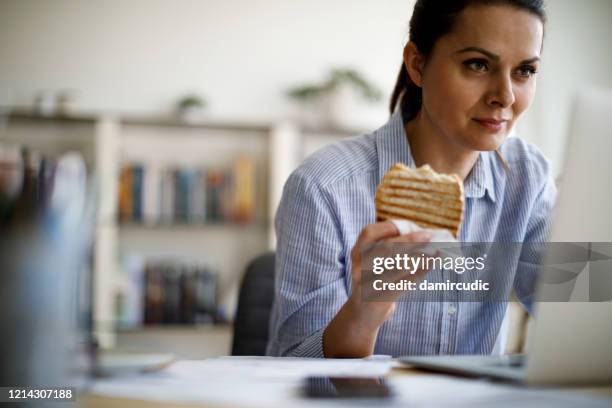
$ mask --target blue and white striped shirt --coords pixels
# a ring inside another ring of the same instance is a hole
[[[277,237],[275,296],[270,324],[270,335],[267,354],[280,356],[323,357],[322,339],[323,331],[348,298],[351,290],[351,265],[350,252],[361,230],[368,224],[375,222],[375,190],[385,172],[397,161],[415,167],[400,113],[395,113],[385,125],[372,133],[347,139],[325,147],[315,153],[292,173],[285,185],[275,221]],[[556,188],[551,177],[549,164],[537,148],[517,138],[508,138],[499,149],[509,168],[505,169],[502,160],[493,152],[482,152],[464,183],[465,211],[460,236],[462,242],[541,242],[546,240],[550,217],[556,195]],[[480,303],[466,302],[455,304],[444,302],[398,302],[393,316],[380,327],[373,353],[391,355],[484,354],[498,352],[498,335],[507,307],[503,302]],[[517,282],[514,287],[519,296],[521,282]]]

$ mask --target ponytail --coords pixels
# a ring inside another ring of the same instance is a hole
[[[401,111],[402,118],[404,123],[414,119],[420,110],[422,102],[422,89],[412,82],[403,63],[402,63],[394,89],[392,93],[389,107],[391,115],[399,108]]]
[[[403,63],[402,62],[399,72],[394,89],[391,95],[389,110],[390,110],[390,115],[394,113],[396,109],[398,104],[401,100],[404,93],[407,85],[408,77],[407,72]]]

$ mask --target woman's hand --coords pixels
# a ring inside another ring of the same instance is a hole
[[[371,248],[378,243],[394,243],[398,242],[411,243],[428,243],[432,237],[428,232],[420,231],[400,236],[398,231],[393,223],[386,221],[367,225],[361,232],[351,253],[352,294],[347,301],[332,320],[325,330],[323,338],[323,349],[326,357],[364,357],[372,354],[379,328],[393,313],[395,306],[395,301],[389,301],[363,302],[362,295],[361,257],[363,252]],[[427,271],[420,271],[419,274],[423,274]]]

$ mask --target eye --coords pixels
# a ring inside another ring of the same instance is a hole
[[[537,73],[537,69],[533,66],[529,65],[519,67],[516,71],[516,72],[520,77],[525,78],[529,78],[533,76]]]
[[[469,69],[476,72],[486,72],[488,69],[488,62],[484,59],[469,59],[471,60],[464,61],[463,64],[465,66]]]

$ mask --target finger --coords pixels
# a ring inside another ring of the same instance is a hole
[[[424,231],[420,231],[396,237],[388,238],[381,243],[380,249],[385,248],[390,251],[394,252],[400,250],[403,252],[415,252],[422,251],[428,248],[431,240],[431,233]]]
[[[413,242],[414,243],[427,243],[431,241],[432,235],[429,231],[415,231],[410,233],[403,235],[386,239],[384,243],[399,243],[404,242],[409,243]]]
[[[383,239],[399,235],[399,232],[394,224],[388,221],[369,224],[363,228],[356,242],[355,247],[359,250],[372,246],[375,243]]]
[[[360,273],[362,265],[362,252],[366,252],[374,246],[379,241],[386,238],[397,236],[399,232],[394,224],[389,221],[367,224],[362,230],[351,252],[352,266],[352,278],[354,284],[358,285],[361,280]]]
[[[410,252],[416,252],[425,250],[428,246],[431,238],[431,233],[424,231],[417,231],[400,236],[395,236],[390,238],[382,239],[372,243],[368,246],[367,244],[356,245],[353,249],[354,250],[353,259],[356,262],[360,262],[363,255],[368,254],[368,259],[372,257],[386,257],[390,256],[398,251],[398,249],[408,250]],[[405,247],[398,248],[398,244],[405,244]]]

